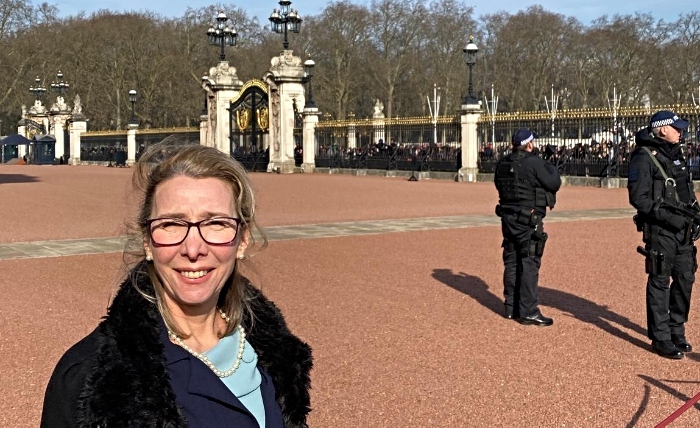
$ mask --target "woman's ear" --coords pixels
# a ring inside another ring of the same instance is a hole
[[[245,256],[245,250],[247,249],[250,237],[250,233],[248,229],[245,229],[244,233],[241,235],[240,240],[238,245],[237,256],[238,259],[243,259]]]
[[[148,241],[145,237],[143,243],[144,247],[145,257],[146,261],[150,261],[153,259],[152,254],[152,252]]]

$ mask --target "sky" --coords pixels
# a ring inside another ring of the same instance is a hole
[[[475,17],[504,10],[513,13],[527,8],[528,6],[538,4],[548,11],[562,14],[568,17],[574,16],[581,22],[587,25],[593,20],[604,15],[644,13],[655,13],[658,18],[668,22],[677,20],[680,13],[700,9],[697,0],[677,0],[671,3],[666,3],[655,0],[620,1],[600,0],[545,0],[532,2],[513,0],[482,0],[470,3],[475,7]],[[82,11],[89,13],[102,9],[117,11],[148,11],[157,13],[166,17],[181,17],[188,7],[199,8],[219,2],[196,0],[152,0],[145,2],[141,0],[66,0],[52,1],[47,2],[56,5],[62,17],[75,15]],[[278,7],[277,1],[273,0],[240,0],[238,1],[220,1],[225,4],[233,4],[247,11],[250,15],[258,17],[262,24],[266,24],[273,9]],[[324,9],[328,2],[327,0],[292,0],[292,8],[297,9],[302,16],[317,15]],[[369,5],[372,0],[351,0],[351,3]]]

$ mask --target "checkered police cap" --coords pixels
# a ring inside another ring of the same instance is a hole
[[[674,112],[667,110],[661,110],[656,113],[651,117],[650,122],[650,128],[657,128],[669,125],[677,129],[684,130],[688,128],[688,122],[678,117]]]
[[[520,128],[513,134],[512,141],[513,145],[524,145],[534,140],[534,134],[527,128]]]

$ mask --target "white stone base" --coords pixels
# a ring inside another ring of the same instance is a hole
[[[466,168],[462,167],[459,171],[457,175],[457,182],[477,182],[478,168]]]
[[[296,168],[295,163],[292,159],[291,161],[275,162],[271,162],[268,164],[267,171],[274,173],[287,174],[294,173]]]

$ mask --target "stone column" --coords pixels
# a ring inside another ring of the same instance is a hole
[[[270,107],[270,161],[267,172],[291,173],[295,171],[294,152],[294,138],[293,134],[295,119],[294,103],[296,103],[297,111],[302,111],[305,101],[303,82],[305,74],[301,58],[293,55],[291,50],[283,50],[278,57],[273,57],[271,61],[271,68],[264,78],[270,89],[269,95]]]
[[[316,107],[304,108],[303,131],[303,157],[302,170],[306,173],[312,173],[315,168],[315,156],[317,149],[316,145],[315,130],[316,125],[318,122],[318,117],[319,113]]]
[[[20,135],[27,137],[26,127],[25,122],[23,117],[18,123],[17,132]],[[24,144],[20,145],[18,145],[18,158],[21,159],[27,154],[27,146]]]
[[[347,135],[348,149],[353,149],[357,148],[356,133],[356,124],[354,120],[355,116],[352,112],[348,116],[349,122],[347,131]]]
[[[200,115],[200,138],[199,140],[201,145],[212,146],[210,139],[209,126],[209,115]]]
[[[136,161],[135,157],[136,151],[136,133],[139,127],[138,123],[129,123],[127,131],[127,165],[133,165]]]
[[[56,114],[51,117],[53,124],[53,134],[56,140],[55,155],[56,158],[60,158],[65,155],[64,150],[65,145],[64,134],[64,125],[69,118],[69,116],[65,114]]]
[[[478,157],[478,149],[477,122],[481,114],[481,110],[479,104],[463,104],[461,112],[461,152],[462,167],[459,171],[458,176],[458,181],[465,182],[477,182],[478,165],[477,163]]]
[[[199,144],[215,147],[225,153],[230,154],[230,119],[229,112],[230,100],[236,96],[240,90],[243,84],[238,78],[236,74],[236,68],[230,66],[227,61],[222,61],[215,67],[210,68],[208,76],[203,79],[203,88],[208,94],[206,130],[204,138]],[[202,136],[202,125],[200,125],[200,139]]]
[[[76,115],[74,114],[69,123],[69,133],[71,153],[69,164],[74,165],[79,165],[81,162],[81,134],[87,131],[87,123],[85,119],[82,115]]]
[[[373,116],[373,140],[369,143],[378,144],[380,139],[383,143],[387,144],[390,143],[385,140],[385,116],[383,112],[384,106],[382,102],[378,99],[376,99]]]

